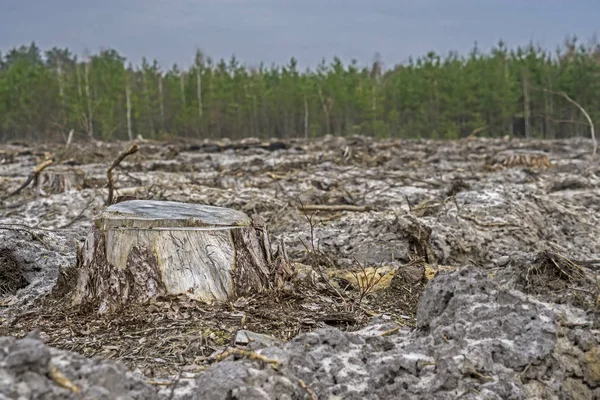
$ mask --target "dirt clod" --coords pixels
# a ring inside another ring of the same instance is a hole
[[[6,249],[0,249],[0,297],[8,294],[15,295],[19,289],[26,287],[29,283],[25,277],[23,269],[18,260],[14,255],[12,250]]]

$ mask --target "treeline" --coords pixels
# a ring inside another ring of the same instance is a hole
[[[487,136],[510,135],[548,138],[589,135],[589,124],[573,101],[582,106],[596,123],[600,120],[600,48],[599,44],[581,45],[574,37],[553,53],[532,45],[509,50],[501,41],[490,53],[483,54],[476,47],[467,55],[450,54],[445,57],[432,53],[386,70],[380,61],[361,67],[355,61],[346,66],[337,58],[302,72],[293,58],[286,66],[248,67],[234,59],[214,61],[197,51],[193,66],[183,71],[177,65],[165,71],[155,62],[143,61],[142,65],[134,66],[115,50],[105,50],[81,60],[68,50],[56,48],[43,52],[33,43],[0,54],[0,140],[26,138],[39,140],[66,134],[69,130],[103,140],[132,138],[140,134],[145,138],[192,137],[309,137],[327,134],[409,137],[456,138],[475,133]]]

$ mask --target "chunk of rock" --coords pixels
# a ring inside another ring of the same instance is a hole
[[[251,331],[245,330],[241,330],[237,332],[235,339],[235,344],[242,345],[250,345],[254,347],[267,347],[282,343],[278,339],[268,335],[257,333]]]
[[[0,274],[0,300],[4,305],[8,305],[12,307],[0,307],[0,317],[5,317],[11,314],[15,314],[28,307],[38,298],[51,290],[59,274],[59,270],[75,263],[75,244],[65,232],[55,232],[17,227],[11,230],[0,230],[0,266],[3,270]]]
[[[598,334],[586,335],[586,351],[580,350],[577,338],[590,327],[562,323],[553,305],[540,302],[517,291],[503,289],[482,273],[471,267],[454,272],[438,274],[427,287],[421,298],[417,315],[418,329],[408,334],[399,330],[397,334],[373,335],[373,329],[352,333],[327,328],[301,335],[282,346],[273,346],[258,351],[262,356],[282,362],[281,368],[273,369],[263,361],[238,358],[215,364],[198,378],[194,399],[216,398],[214,392],[230,398],[269,398],[310,399],[313,393],[317,398],[371,399],[453,399],[458,398],[519,399],[531,398],[533,393],[546,399],[589,397],[598,383],[594,363],[597,357]],[[575,371],[583,371],[581,376],[573,376]]]
[[[111,399],[144,400],[159,399],[155,388],[135,377],[120,363],[89,359],[77,354],[47,347],[43,342],[31,338],[17,339],[13,337],[0,337],[0,398],[23,399],[90,399],[107,400]]]
[[[189,382],[181,383],[180,387],[156,389],[129,372],[119,363],[87,359],[79,355],[46,347],[35,335],[19,340],[9,337],[0,338],[0,398],[91,399],[167,399],[182,400],[205,399],[415,399],[531,399],[592,399],[600,390],[600,337],[584,312],[571,306],[544,303],[515,290],[505,289],[474,268],[466,268],[456,271],[438,273],[425,290],[419,303],[416,330],[396,329],[392,323],[374,319],[372,326],[357,332],[344,332],[330,327],[299,335],[284,345],[267,341],[247,352],[234,353],[226,360],[218,362]]]

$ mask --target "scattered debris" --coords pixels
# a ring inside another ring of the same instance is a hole
[[[60,289],[74,277],[69,273],[94,218],[105,208],[107,169],[123,143],[71,143],[63,165],[78,165],[78,184],[47,190],[45,196],[34,196],[27,186],[0,206],[0,242],[11,257],[2,263],[19,267],[22,287],[0,294],[0,335],[22,337],[37,326],[50,347],[123,363],[143,381],[170,383],[149,385],[160,398],[210,398],[209,390],[244,398],[276,392],[295,398],[385,398],[401,394],[415,398],[468,398],[475,393],[492,398],[540,396],[550,399],[562,390],[564,398],[589,398],[600,395],[596,374],[599,314],[600,166],[588,160],[589,139],[529,141],[474,138],[457,142],[377,140],[371,138],[327,137],[309,141],[263,142],[259,141],[160,144],[149,141],[139,142],[139,154],[119,161],[119,199],[171,200],[228,207],[265,220],[260,239],[265,247],[274,243],[294,267],[272,290],[232,299],[231,303],[208,306],[178,297],[163,297],[104,316],[94,316],[84,308],[70,308],[60,299]],[[42,148],[14,144],[1,151],[0,190],[8,193],[23,182],[45,153],[64,151],[64,144]],[[240,350],[252,352],[281,363],[276,371],[263,362],[236,355],[217,363],[217,355]],[[55,364],[59,371],[85,395],[87,387],[63,364]],[[242,331],[275,338],[276,343],[244,342]],[[55,384],[46,368],[45,376],[59,389],[74,396],[75,392]],[[381,329],[367,331],[377,319]]]

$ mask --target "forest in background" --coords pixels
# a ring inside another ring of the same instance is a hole
[[[329,134],[387,137],[456,139],[475,133],[482,136],[556,137],[589,136],[589,124],[581,112],[563,93],[583,107],[597,125],[600,120],[600,45],[595,42],[585,45],[572,37],[553,52],[531,45],[509,49],[501,42],[485,54],[476,47],[467,55],[452,53],[442,56],[432,52],[403,64],[387,68],[378,59],[370,65],[346,64],[337,58],[301,72],[294,58],[287,65],[248,67],[235,59],[215,61],[197,51],[191,68],[182,69],[175,65],[167,70],[145,59],[136,67],[114,49],[106,49],[81,60],[67,49],[53,48],[44,52],[34,43],[0,53],[0,141],[19,139],[42,140],[66,136],[69,131],[103,140],[127,139],[141,135],[148,139],[248,137],[272,138],[311,137]]]

